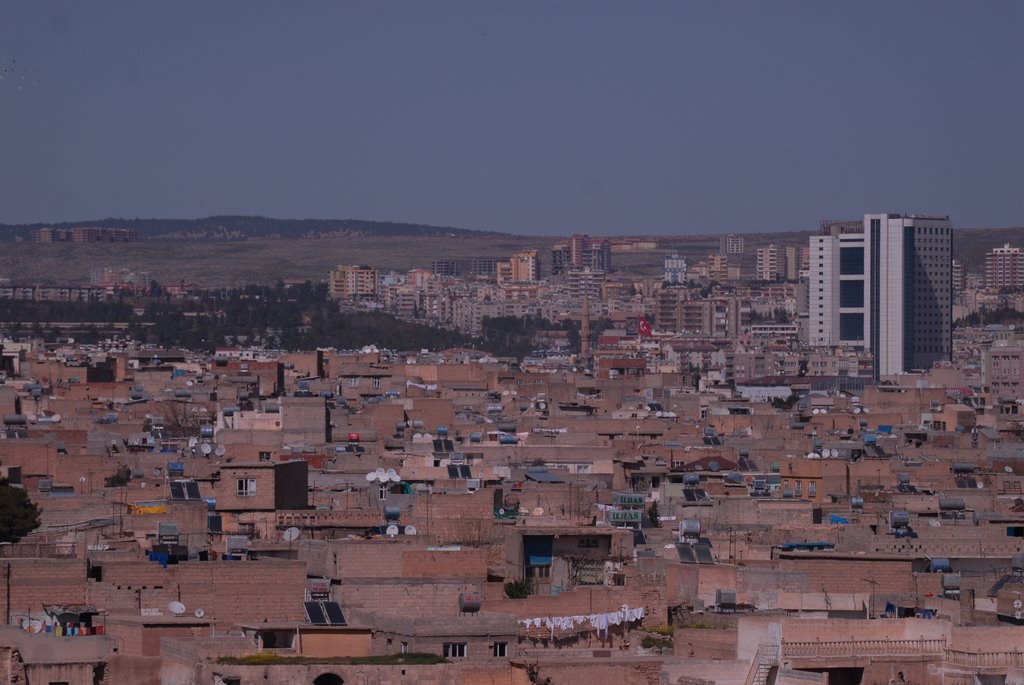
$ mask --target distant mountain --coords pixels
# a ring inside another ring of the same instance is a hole
[[[380,222],[351,219],[336,220],[310,219],[278,219],[254,216],[215,216],[201,219],[133,219],[111,218],[99,220],[46,224],[0,225],[0,241],[34,240],[34,230],[46,227],[65,229],[80,227],[96,227],[130,229],[135,231],[140,241],[173,241],[190,240],[231,241],[253,239],[310,239],[353,235],[389,237],[396,236],[428,236],[445,235],[469,237],[485,235],[498,236],[502,233],[394,222]]]

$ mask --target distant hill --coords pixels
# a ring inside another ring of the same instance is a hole
[[[495,232],[394,222],[380,222],[351,219],[334,220],[314,219],[279,219],[255,216],[215,216],[201,219],[135,219],[109,218],[100,220],[45,224],[0,225],[0,241],[7,242],[19,240],[33,241],[35,229],[47,227],[66,229],[80,227],[98,227],[132,229],[136,232],[140,241],[181,241],[186,240],[233,241],[253,239],[308,239],[351,236],[379,237],[412,236],[420,237],[441,236],[475,237],[505,235]]]

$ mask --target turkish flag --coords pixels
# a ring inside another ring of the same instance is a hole
[[[638,320],[638,329],[639,335],[644,336],[653,336],[652,328],[648,321],[641,316]]]

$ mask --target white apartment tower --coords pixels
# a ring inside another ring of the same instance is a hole
[[[812,346],[839,346],[869,349],[873,354],[876,377],[931,367],[934,362],[949,359],[952,351],[952,228],[948,217],[890,214],[867,214],[862,222],[824,222],[819,234],[810,239],[809,327],[808,340]]]

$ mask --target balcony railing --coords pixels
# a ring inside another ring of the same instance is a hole
[[[782,642],[783,658],[789,658],[897,656],[921,656],[930,655],[941,656],[946,663],[960,667],[976,669],[1003,669],[1024,667],[1024,652],[1014,651],[984,652],[972,652],[947,648],[945,639],[921,639],[917,640],[867,640]]]
[[[891,656],[931,654],[943,654],[946,644],[944,639],[904,640],[879,640],[869,640],[782,642],[783,658],[804,657],[867,656]]]

